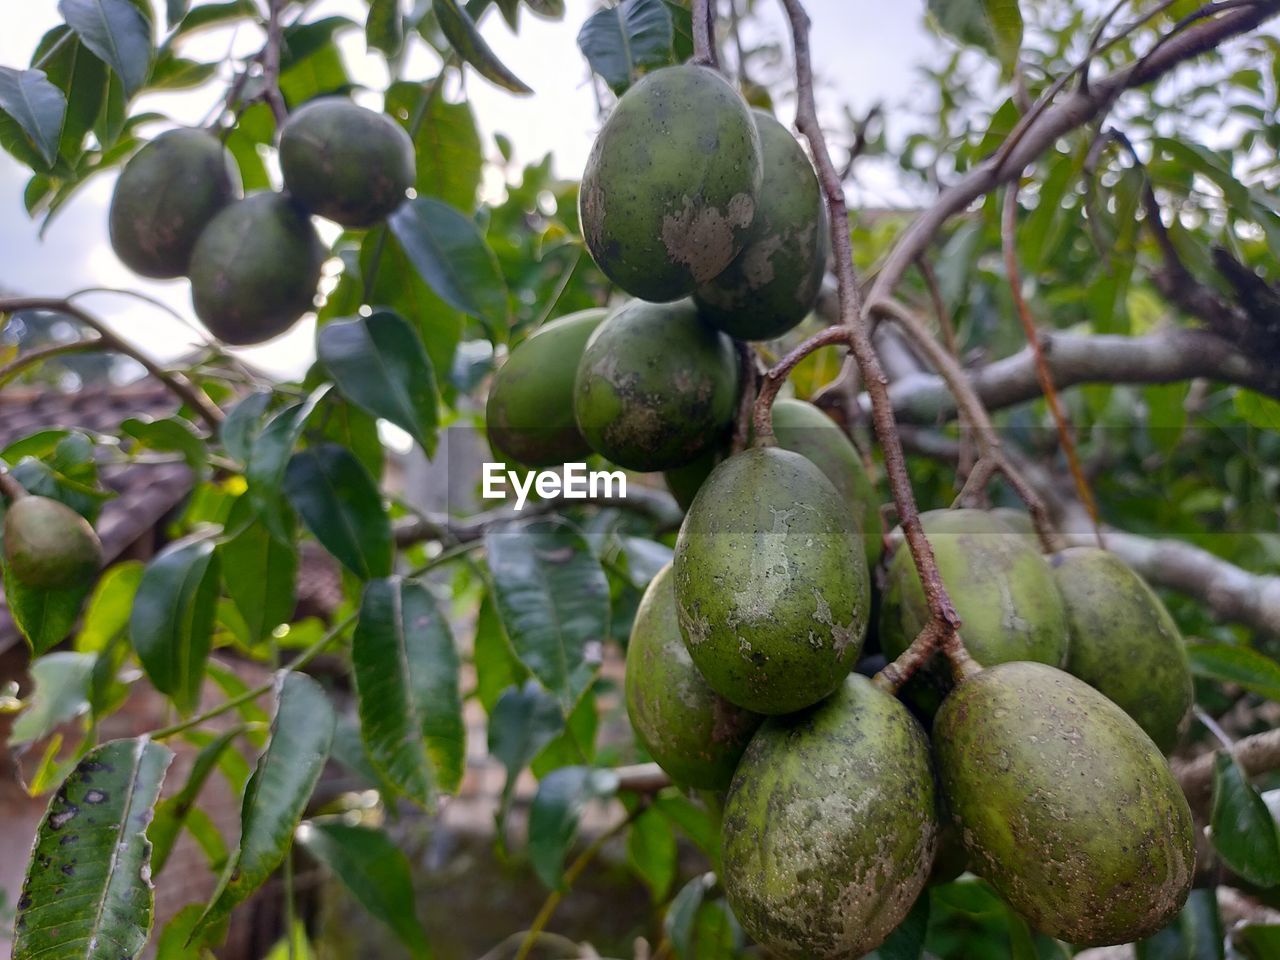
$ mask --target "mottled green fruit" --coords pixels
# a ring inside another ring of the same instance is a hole
[[[1180,911],[1191,887],[1195,863],[1193,823],[1187,802],[1163,756],[1142,729],[1110,700],[1070,674],[1042,664],[1021,662],[992,667],[961,683],[943,704],[934,725],[933,740],[942,788],[975,870],[1037,929],[1053,937],[1083,946],[1129,943],[1161,929]]]
[[[307,213],[286,195],[264,191],[232,204],[215,217],[198,240],[192,256],[190,272],[193,304],[197,315],[214,336],[227,344],[242,345],[261,343],[284,332],[312,307],[326,251]]]
[[[826,701],[802,713],[768,720],[749,744],[726,799],[722,832],[723,880],[729,902],[746,931],[771,954],[786,960],[831,960],[860,957],[877,947],[904,918],[925,886],[933,862],[938,833],[934,779],[926,735],[901,704],[862,676],[853,675]]]
[[[724,271],[695,290],[695,300],[704,319],[738,339],[765,340],[777,337],[799,324],[815,306],[820,291],[829,250],[828,220],[817,177],[807,156],[789,130],[766,112],[756,111],[752,113],[760,135],[764,175],[747,245]]]
[[[1006,507],[998,507],[989,511],[989,515],[997,520],[1013,533],[1036,537],[1037,535],[1034,523],[1029,513],[1025,511]]]
[[[574,396],[575,421],[592,449],[620,466],[639,471],[667,470],[688,463],[721,441],[736,412],[739,376],[738,358],[731,339],[698,320],[692,301],[686,299],[669,305],[632,300],[610,314],[589,339],[577,369]]]
[[[781,399],[774,402],[772,426],[779,445],[805,456],[821,469],[852,509],[863,542],[868,568],[873,568],[879,559],[883,536],[883,523],[879,508],[880,501],[858,451],[840,428],[812,403],[792,399]]]
[[[813,704],[836,689],[856,661],[865,637],[869,608],[869,577],[852,512],[823,473],[802,455],[775,447],[750,449],[721,463],[704,483],[686,515],[677,540],[674,560],[677,606],[681,629],[693,661],[713,689],[735,704],[760,714],[790,713]]]
[[[1105,695],[1129,714],[1165,754],[1173,749],[1189,720],[1194,691],[1186,652],[1179,629],[1157,596],[1135,571],[1113,554],[1093,547],[1067,549],[1050,559],[1064,604],[1071,637],[1066,670]]]
[[[670,563],[652,579],[638,607],[628,645],[625,681],[626,705],[635,734],[655,761],[679,784],[700,789],[723,790],[728,787],[742,753],[763,718],[731,704],[711,690],[694,665],[680,635]]]
[[[713,470],[727,455],[727,445],[719,445],[709,449],[685,465],[664,472],[664,481],[669,491],[683,510],[688,510],[702,485]]]
[[[12,502],[4,514],[3,527],[5,561],[12,576],[23,585],[38,589],[57,589],[83,585],[93,578],[101,568],[103,559],[101,543],[91,525],[77,512],[58,501],[40,496],[26,496]]]
[[[630,89],[619,101],[597,137],[587,161],[580,192],[580,217],[587,246],[599,267],[615,283],[633,296],[660,303],[684,297],[725,270],[747,243],[762,183],[762,151],[756,125],[744,100],[717,72],[700,66],[684,65],[655,70]]]
[[[220,210],[240,195],[239,177],[230,155],[217,138],[204,130],[178,129],[164,132],[142,148],[124,167],[115,185],[109,213],[110,242],[119,259],[134,272],[151,278],[174,278],[186,273],[198,236]]]
[[[605,309],[589,309],[560,318],[541,328],[517,347],[494,377],[487,401],[486,422],[490,442],[499,454],[531,467],[551,466],[585,458],[592,450],[578,429],[573,412],[574,379],[586,342],[607,314]]]
[[[415,178],[415,147],[405,130],[391,117],[337,97],[314,100],[290,115],[280,134],[279,159],[286,189],[310,211],[347,227],[368,227],[384,219],[404,201]]]

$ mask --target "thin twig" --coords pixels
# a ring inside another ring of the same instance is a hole
[[[692,28],[694,47],[694,56],[690,62],[718,70],[720,66],[715,40],[715,23],[714,0],[693,0],[692,9]]]
[[[782,386],[795,367],[809,355],[822,347],[838,344],[849,345],[851,334],[847,326],[833,326],[825,328],[807,339],[774,364],[762,377],[754,404],[754,435],[758,444],[768,444],[773,442],[772,415],[772,406]]]
[[[103,347],[97,337],[61,343],[33,350],[20,354],[7,364],[0,368],[0,387],[24,370],[57,356],[81,352],[102,351]]]
[[[279,85],[281,65],[281,48],[283,41],[283,28],[281,15],[287,0],[268,0],[268,10],[267,41],[262,53],[263,80],[264,90],[263,97],[271,109],[278,129],[283,126],[288,118],[288,109]]]
[[[740,395],[738,411],[735,420],[731,448],[733,454],[739,453],[746,449],[751,438],[754,405],[760,386],[761,376],[756,352],[749,344],[742,341],[735,341],[739,360],[740,382]]]

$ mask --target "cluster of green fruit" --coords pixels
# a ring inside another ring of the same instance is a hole
[[[12,500],[4,511],[0,532],[2,536],[6,576],[11,582],[33,591],[52,591],[87,587],[100,570],[103,559],[102,546],[93,528],[83,516],[57,500],[37,495],[23,495]]]
[[[223,342],[236,345],[258,344],[281,334],[313,307],[326,249],[310,218],[313,213],[350,228],[370,227],[386,218],[402,203],[415,178],[414,146],[403,128],[390,117],[334,97],[311,102],[292,114],[281,129],[278,155],[286,192],[263,191],[242,198],[233,158],[215,134],[198,128],[166,131],[142,148],[126,165],[117,182],[109,213],[110,241],[119,258],[137,274],[154,278],[190,277],[194,311],[211,333]]]

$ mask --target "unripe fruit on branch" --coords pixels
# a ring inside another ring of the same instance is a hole
[[[11,576],[23,585],[34,589],[49,590],[85,585],[100,571],[103,559],[101,543],[92,527],[85,518],[65,504],[47,497],[31,495],[19,498],[8,506],[3,517],[3,533],[5,561]]]

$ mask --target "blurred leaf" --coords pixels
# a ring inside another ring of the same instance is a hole
[[[540,880],[550,889],[565,889],[562,875],[565,858],[576,834],[582,811],[590,800],[611,796],[617,790],[617,776],[612,771],[580,766],[569,766],[554,770],[541,781],[531,806],[529,818],[529,854],[532,865]]]
[[[168,54],[157,59],[146,87],[151,90],[164,91],[184,90],[199,87],[217,75],[219,67],[218,63],[200,62]]]
[[[529,677],[528,671],[515,655],[495,608],[491,593],[486,592],[478,609],[473,652],[473,659],[476,676],[476,694],[487,713],[491,714],[504,691],[513,686],[518,687]]]
[[[226,453],[242,464],[248,461],[254,442],[264,429],[263,419],[274,395],[269,391],[263,390],[248,394],[231,408],[219,429],[219,436]]]
[[[1232,941],[1237,950],[1248,960],[1271,960],[1280,955],[1280,925],[1245,924],[1233,930]]]
[[[13,723],[8,742],[12,746],[28,744],[42,739],[60,725],[75,718],[89,709],[89,688],[96,657],[88,653],[54,652],[34,660],[30,667],[33,688],[26,698],[27,705]]]
[[[121,434],[137,439],[139,447],[160,451],[180,454],[194,471],[201,471],[206,467],[208,459],[208,449],[193,424],[183,418],[175,416],[166,418],[147,420],[136,418],[128,418],[120,426]]]
[[[17,581],[11,574],[7,564],[0,564],[4,569],[4,597],[14,621],[28,643],[34,656],[39,656],[55,646],[68,636],[78,619],[81,607],[92,585],[88,584],[53,590],[42,590],[29,587]]]
[[[415,139],[416,167],[415,189],[419,196],[435,197],[468,214],[474,209],[476,193],[481,179],[483,160],[480,138],[471,106],[467,101],[450,104],[436,89],[422,114]],[[434,80],[423,83],[397,82],[386,92],[386,111],[408,130],[418,115],[420,97],[428,96]]]
[[[189,0],[166,0],[166,22],[171,28],[178,24],[186,15],[189,4]]]
[[[111,956],[136,957],[146,944],[152,921],[154,895],[148,876],[150,848],[144,833],[173,754],[170,750],[143,737],[106,743],[84,757],[57,792],[39,826],[17,914],[13,960],[79,960],[107,956],[96,944],[111,945]],[[65,895],[73,877],[75,896]]]
[[[715,884],[715,875],[708,873],[692,879],[680,890],[669,906],[664,919],[664,932],[671,942],[676,957],[682,960],[692,960],[695,956],[697,918],[708,892]]]
[[[994,56],[1001,63],[1005,77],[1011,76],[1019,56],[1023,34],[1023,21],[1017,0],[927,0],[928,11],[942,31],[963,43],[981,48]]]
[[[1134,960],[1224,960],[1224,934],[1216,898],[1216,891],[1212,889],[1194,889],[1182,910],[1172,924],[1151,937],[1134,944]]]
[[[403,21],[399,9],[399,0],[369,0],[369,11],[366,19],[365,30],[367,48],[380,50],[389,57],[396,57],[402,50],[404,39]]]
[[[271,532],[280,540],[290,539],[290,533],[284,520],[281,498],[285,473],[294,449],[298,445],[307,421],[332,386],[326,383],[312,391],[306,400],[288,406],[275,415],[253,439],[245,471],[249,494]]]
[[[1211,813],[1212,841],[1216,850],[1230,868],[1250,882],[1266,889],[1280,884],[1280,838],[1275,821],[1261,797],[1249,782],[1238,762],[1227,752],[1219,752],[1214,758],[1213,804]]]
[[[1280,665],[1270,658],[1250,648],[1197,642],[1188,644],[1187,649],[1192,670],[1195,675],[1237,685],[1266,698],[1280,702]]]
[[[222,756],[246,730],[243,726],[237,726],[221,733],[196,754],[186,781],[179,790],[159,803],[148,831],[148,838],[152,845],[152,876],[158,876],[164,868],[182,829],[211,773],[216,769]]]
[[[868,960],[920,960],[924,955],[925,940],[930,916],[930,899],[927,890],[919,896],[907,916],[882,945],[868,957]]]
[[[504,765],[507,773],[497,816],[499,826],[503,825],[512,800],[518,775],[542,749],[564,729],[565,719],[555,698],[531,679],[521,687],[512,687],[500,696],[490,715],[488,729],[488,748],[491,756]]]
[[[252,0],[228,0],[228,2],[204,3],[187,12],[172,32],[171,42],[175,39],[240,19],[257,16],[257,12]]]
[[[1234,394],[1233,401],[1235,412],[1248,423],[1261,429],[1276,431],[1280,431],[1280,402],[1252,391],[1238,387]]]
[[[593,71],[602,77],[615,94],[620,95],[648,70],[668,65],[672,62],[673,27],[672,16],[663,0],[624,0],[619,5],[599,10],[588,18],[578,34],[577,42]]]
[[[668,820],[657,810],[649,809],[636,818],[629,829],[627,844],[628,860],[634,870],[648,888],[655,903],[663,902],[676,876],[677,866],[677,847],[675,834]]]
[[[381,493],[367,471],[349,450],[335,444],[323,444],[295,454],[289,463],[283,483],[288,500],[323,547],[361,579],[388,576],[391,572],[393,548],[390,521],[382,501]]]
[[[299,565],[297,546],[293,539],[281,540],[273,536],[263,523],[252,519],[252,505],[245,495],[235,502],[226,526],[232,537],[219,545],[223,579],[227,594],[245,621],[251,644],[266,641],[276,628],[290,619],[296,607],[295,589]]]
[[[425,933],[418,918],[410,866],[404,854],[382,830],[327,821],[304,824],[298,831],[299,842],[334,874],[363,908],[386,925],[415,958],[428,958],[431,954]]]
[[[77,652],[98,653],[105,649],[111,641],[126,630],[138,587],[145,567],[141,561],[130,560],[117,563],[108,568],[99,579],[90,598],[75,644]]]
[[[21,70],[0,66],[0,107],[12,117],[34,144],[47,164],[52,165],[57,157],[67,106],[67,99],[61,90],[50,81],[44,71],[35,69]]]
[[[125,0],[59,0],[58,8],[64,19],[91,51],[109,66],[122,82],[125,99],[132,97],[145,84],[152,60],[152,42],[151,25],[137,7]]]
[[[491,49],[466,11],[459,6],[456,0],[432,0],[432,6],[442,31],[455,51],[484,77],[496,85],[517,94],[529,94],[533,91],[505,67]]]
[[[719,828],[715,819],[708,810],[675,791],[666,791],[654,799],[653,808],[663,815],[699,848],[713,864],[719,863]]]

